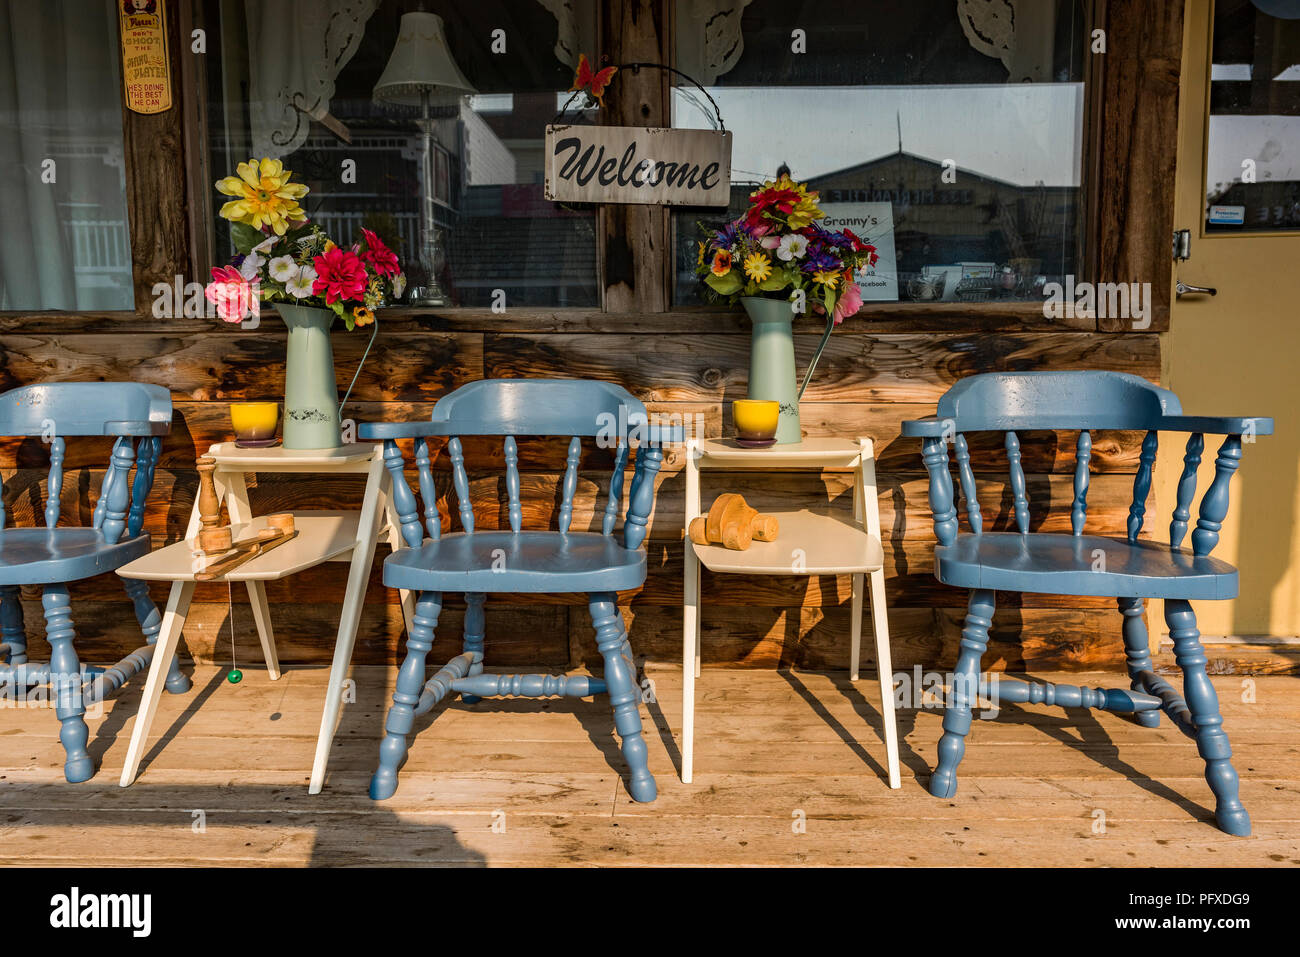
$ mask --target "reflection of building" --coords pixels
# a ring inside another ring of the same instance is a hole
[[[1012,260],[1038,261],[1049,274],[1074,272],[1078,188],[1046,185],[1021,186],[957,167],[944,182],[944,164],[914,154],[899,152],[809,179],[809,187],[818,190],[823,202],[891,202],[900,280],[920,272],[922,267],[963,262],[1007,263]]]
[[[435,216],[446,261],[440,278],[456,305],[491,306],[495,289],[504,290],[506,305],[544,304],[586,306],[598,303],[594,216],[566,210],[543,200],[543,130],[555,112],[556,93],[514,94],[503,112],[493,112],[491,99],[480,113],[466,100],[436,111],[434,176]],[[347,122],[352,141],[349,145],[327,131],[314,131],[297,151],[284,159],[297,177],[312,188],[305,206],[312,219],[341,243],[360,241],[360,225],[377,230],[407,264],[412,262],[419,248],[419,178],[420,138],[410,119],[416,111],[381,107],[362,99],[335,100],[332,107]],[[355,182],[341,181],[339,171],[347,160],[355,161]],[[215,139],[214,155],[236,157],[244,147],[228,151],[224,140]]]
[[[465,165],[467,182],[455,231],[449,240],[449,285],[462,305],[492,305],[494,290],[503,290],[507,304],[572,306],[593,305],[599,301],[595,280],[597,269],[593,215],[573,212],[543,199],[545,125],[554,118],[557,94],[549,92],[517,93],[500,98],[501,103],[483,102],[481,114],[466,110],[468,117],[462,127],[468,133]],[[503,163],[502,154],[510,161],[509,177],[493,176],[488,166]],[[489,141],[493,143],[492,152],[475,147],[476,140]]]
[[[1207,223],[1207,229],[1227,231],[1246,229],[1283,229],[1300,227],[1300,180],[1266,180],[1252,183],[1234,182],[1220,194],[1209,196],[1209,204],[1214,205],[1244,207],[1242,225],[1227,225]]]

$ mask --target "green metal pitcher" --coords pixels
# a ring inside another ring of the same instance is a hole
[[[287,449],[327,449],[340,447],[341,442],[341,424],[330,329],[336,317],[332,310],[276,303],[275,308],[288,328],[282,446]]]
[[[748,392],[750,398],[776,401],[780,404],[776,444],[793,444],[801,441],[799,406],[792,324],[795,315],[788,301],[755,297],[742,297],[741,301],[752,323]]]

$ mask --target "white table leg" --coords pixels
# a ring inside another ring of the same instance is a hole
[[[885,576],[882,568],[871,573],[871,601],[880,690],[882,699],[881,711],[886,743],[889,786],[894,789],[901,788],[892,665],[885,597]]]
[[[690,784],[693,777],[693,745],[695,684],[698,641],[700,582],[700,562],[694,554],[692,544],[689,540],[684,545],[683,660],[683,709],[681,754],[682,766],[681,782]]]
[[[331,747],[341,708],[343,685],[348,673],[368,581],[376,547],[377,522],[385,504],[381,486],[385,471],[382,459],[377,454],[371,464],[363,500],[339,625],[308,792],[315,795],[322,790]]]
[[[851,576],[851,646],[849,667],[850,675],[850,681],[855,682],[859,679],[861,644],[864,579],[864,574],[856,573]]]
[[[256,628],[270,679],[278,680],[281,675],[270,617],[264,582],[260,581],[245,581]],[[228,477],[227,506],[232,525],[250,522],[253,518],[245,478],[243,472],[229,472]]]
[[[269,614],[269,608],[264,581],[257,580],[246,582],[251,607],[270,680],[278,680],[281,676],[277,650],[273,635]]]
[[[136,715],[120,783],[120,787],[128,787],[134,781],[147,744],[149,731],[157,710],[160,698],[195,588],[194,581],[179,581],[172,584],[139,708]]]

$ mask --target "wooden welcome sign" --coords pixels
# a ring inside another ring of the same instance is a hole
[[[170,109],[172,102],[170,68],[164,15],[164,0],[122,0],[118,3],[124,84],[127,109],[140,114],[156,114]]]
[[[728,206],[730,199],[731,133],[706,130],[564,125],[547,126],[545,140],[546,157],[545,199],[562,202],[643,204],[652,205]]]

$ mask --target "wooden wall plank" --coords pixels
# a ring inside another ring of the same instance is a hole
[[[1099,159],[1096,215],[1098,222],[1095,277],[1102,282],[1150,283],[1153,303],[1147,332],[1168,330],[1171,288],[1173,216],[1179,84],[1183,37],[1183,3],[1162,0],[1106,0],[1105,11],[1106,54],[1101,55],[1102,127],[1094,148]],[[1107,317],[1097,320],[1101,331],[1132,332],[1136,330],[1130,318]],[[1136,157],[1141,157],[1141,171],[1133,166]]]

